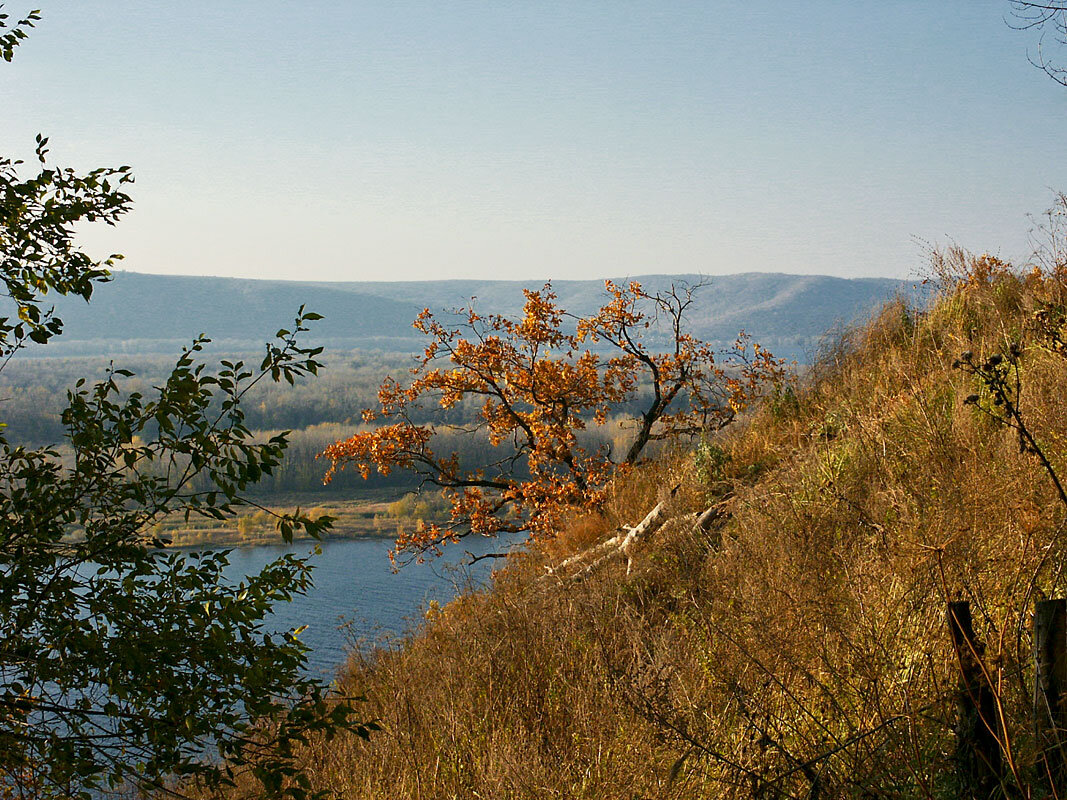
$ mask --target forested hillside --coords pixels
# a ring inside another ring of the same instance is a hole
[[[91,308],[78,299],[61,299],[57,306],[66,325],[64,337],[43,354],[169,353],[201,332],[208,332],[215,341],[232,350],[257,348],[265,334],[287,325],[300,304],[324,316],[313,332],[317,340],[337,350],[415,351],[422,346],[410,323],[426,306],[438,312],[467,305],[474,296],[478,307],[510,315],[521,308],[523,283],[515,281],[438,281],[326,283],[167,276],[116,271],[113,281],[94,300]],[[698,293],[691,318],[695,335],[726,346],[742,328],[783,357],[805,361],[816,348],[819,338],[835,325],[856,320],[896,293],[920,292],[911,282],[887,279],[842,279],[825,276],[754,273],[703,278],[695,275],[633,276],[654,293],[674,284],[708,282]],[[576,314],[587,314],[604,300],[603,281],[553,281],[561,306]]]

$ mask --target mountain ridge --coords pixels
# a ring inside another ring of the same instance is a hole
[[[441,312],[465,306],[473,298],[482,311],[513,315],[521,311],[524,287],[544,285],[539,281],[448,279],[425,281],[351,281],[335,282],[162,275],[121,271],[96,291],[90,305],[75,298],[58,298],[56,311],[65,323],[65,335],[46,352],[38,347],[30,355],[100,354],[114,352],[169,352],[202,332],[234,348],[257,347],[278,328],[287,327],[301,304],[325,317],[315,325],[310,338],[335,348],[410,351],[419,349],[421,340],[410,324],[423,307]],[[784,356],[796,357],[837,324],[856,322],[893,295],[920,292],[911,282],[887,278],[849,278],[781,273],[743,273],[710,277],[691,274],[645,275],[613,279],[617,282],[636,280],[651,291],[660,291],[678,283],[702,284],[689,320],[696,335],[713,342],[728,343],[743,329]],[[603,280],[560,280],[551,282],[560,305],[575,314],[589,314],[605,299]]]

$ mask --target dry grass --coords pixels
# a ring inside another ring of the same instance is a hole
[[[1036,782],[1030,712],[1030,610],[1036,597],[1065,594],[1064,510],[1041,467],[1005,429],[963,400],[978,389],[952,362],[966,349],[979,359],[1022,343],[1023,414],[1054,465],[1067,472],[1067,359],[1040,344],[1033,315],[1043,302],[1062,302],[1067,287],[1058,271],[1021,276],[993,261],[951,252],[937,264],[946,288],[931,309],[922,313],[893,302],[864,328],[848,333],[813,370],[807,387],[769,401],[743,428],[716,442],[723,456],[713,477],[688,454],[675,454],[620,482],[603,516],[582,516],[555,540],[510,563],[491,592],[464,597],[429,617],[424,631],[398,649],[352,659],[341,685],[367,694],[384,730],[369,741],[337,740],[310,748],[307,756],[322,784],[347,798],[433,798],[954,797],[952,701],[958,671],[944,621],[947,600],[969,599],[1003,711],[1011,757],[1006,782],[1026,797]],[[543,581],[544,568],[645,514],[663,487],[681,483],[679,511],[698,510],[711,498],[723,502],[723,523],[706,535],[681,524],[668,525],[651,540],[627,578],[624,563],[612,563],[582,581]]]

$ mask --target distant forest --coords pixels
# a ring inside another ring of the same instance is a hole
[[[414,363],[414,355],[351,351],[336,352],[325,358],[327,366],[318,377],[292,385],[263,382],[252,389],[243,403],[248,427],[264,438],[286,430],[293,432],[282,468],[263,478],[253,491],[261,496],[314,494],[338,498],[349,497],[367,490],[395,488],[399,496],[417,485],[415,477],[401,470],[385,477],[373,474],[366,482],[356,472],[340,472],[329,486],[322,485],[328,463],[316,457],[328,444],[362,429],[361,411],[376,406],[377,390],[386,375],[402,378]],[[9,442],[29,446],[55,446],[61,453],[68,445],[57,446],[65,437],[61,418],[68,392],[82,376],[90,382],[103,378],[110,360],[102,357],[14,358],[0,374],[0,404],[8,424],[6,432]],[[148,395],[169,375],[174,359],[161,356],[115,357],[115,364],[135,373],[133,377],[117,379],[124,393],[139,392]],[[459,453],[462,462],[486,466],[509,455],[506,448],[492,448],[484,438],[458,432],[443,436],[441,449]],[[609,446],[617,452],[623,448],[629,434],[621,417],[586,433],[586,446]],[[460,425],[472,420],[478,409],[472,404],[462,404],[446,413],[429,409],[424,419]],[[241,356],[249,363],[256,363],[261,356],[248,354]]]

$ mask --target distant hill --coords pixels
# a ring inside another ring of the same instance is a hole
[[[301,303],[325,317],[313,330],[315,340],[334,348],[409,351],[421,345],[410,323],[422,307],[442,311],[466,305],[474,296],[479,309],[512,315],[520,309],[528,282],[456,280],[400,282],[313,282],[167,276],[118,271],[111,283],[99,286],[90,305],[76,299],[60,298],[59,313],[66,323],[65,335],[45,349],[35,348],[31,355],[169,352],[201,332],[234,349],[258,348],[280,327],[287,327]],[[691,320],[697,336],[726,344],[743,328],[778,354],[802,359],[824,333],[836,325],[858,320],[895,293],[916,291],[908,282],[889,279],[854,279],[769,273],[749,273],[712,277],[700,291]],[[562,306],[578,314],[598,308],[604,297],[602,280],[552,282]],[[702,279],[696,275],[652,275],[634,277],[649,289],[661,289],[682,281],[694,283]]]

